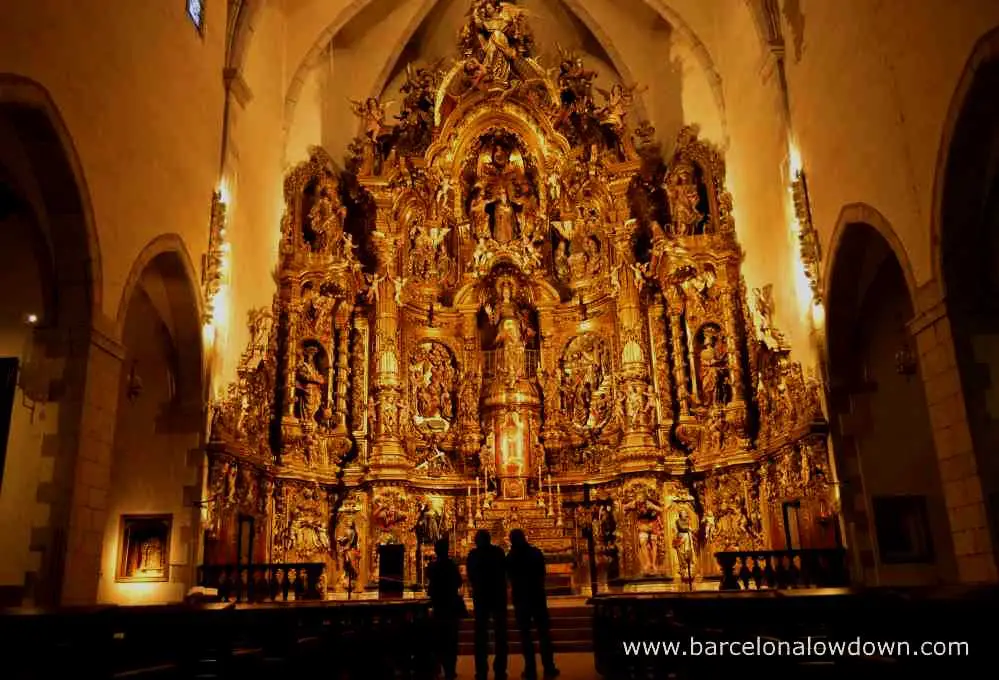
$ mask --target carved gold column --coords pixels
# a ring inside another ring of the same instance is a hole
[[[738,286],[730,284],[728,288],[724,310],[724,331],[727,337],[730,349],[727,353],[727,363],[732,391],[732,400],[727,409],[729,413],[727,419],[741,447],[748,445],[748,438],[746,432],[747,409],[742,376],[742,368],[740,360],[740,351],[735,348],[743,346],[739,343],[738,327],[735,314],[739,306],[739,293]]]
[[[341,303],[335,324],[336,341],[335,390],[333,404],[335,423],[334,434],[346,435],[348,430],[347,423],[347,395],[349,368],[349,352],[350,318],[353,306],[348,303]]]
[[[664,446],[669,440],[669,433],[673,423],[672,401],[673,385],[673,379],[670,371],[668,342],[665,325],[668,321],[666,315],[666,309],[662,295],[657,293],[648,310],[648,325],[652,355],[653,377],[654,386],[658,399],[658,405],[657,412],[659,425],[658,430],[659,440]]]
[[[462,330],[464,341],[463,350],[464,354],[463,361],[464,371],[463,380],[475,379],[480,383],[473,390],[477,400],[481,399],[482,369],[480,362],[480,349],[478,339],[477,316],[475,308],[462,310]],[[471,411],[475,414],[474,418],[462,423],[461,451],[466,461],[475,458],[480,450],[482,438],[481,425],[478,415],[481,407],[477,403],[472,406]],[[459,399],[467,398],[467,393],[463,385],[459,392]],[[459,404],[459,411],[464,412],[463,405]]]
[[[396,301],[394,280],[399,276],[399,255],[403,241],[396,232],[390,216],[392,208],[391,193],[385,185],[370,188],[374,196],[377,211],[376,228],[380,235],[374,239],[377,259],[377,289],[375,297],[374,352],[374,372],[373,389],[376,406],[377,429],[370,461],[371,469],[375,477],[404,478],[411,466],[405,455],[399,435],[402,412],[402,401],[400,373],[399,306]]]
[[[622,403],[625,413],[624,432],[620,452],[625,468],[633,466],[637,469],[648,469],[649,463],[655,464],[658,454],[653,436],[654,414],[656,409],[654,393],[651,389],[649,370],[651,356],[644,331],[640,296],[642,283],[634,274],[635,259],[632,245],[633,237],[632,226],[623,220],[617,220],[618,228],[613,234],[615,250],[622,280],[617,302],[618,330],[621,349],[621,371],[617,397]]]
[[[368,319],[360,313],[356,313],[353,320],[353,330],[354,336],[352,349],[350,378],[351,382],[351,430],[359,448],[359,461],[363,464],[367,464],[369,459],[369,440],[365,435],[374,436],[374,432],[368,432],[368,422],[375,414],[368,414],[368,367],[370,362],[369,351],[369,330]]]
[[[666,293],[668,305],[667,311],[669,316],[670,330],[672,340],[674,377],[679,408],[679,415],[681,420],[688,419],[690,415],[690,397],[688,389],[688,362],[686,349],[683,339],[684,328],[682,316],[683,308],[683,294],[674,286],[669,286]]]
[[[558,349],[554,344],[555,334],[553,308],[546,306],[539,309],[540,353],[540,367],[539,382],[541,386],[544,402],[543,422],[541,436],[547,450],[555,450],[564,444],[557,417],[559,405],[561,382],[558,370]]]

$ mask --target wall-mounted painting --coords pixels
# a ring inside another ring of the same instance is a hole
[[[169,581],[169,545],[172,521],[172,515],[123,515],[121,525],[121,533],[119,541],[119,554],[116,582],[146,582]]]

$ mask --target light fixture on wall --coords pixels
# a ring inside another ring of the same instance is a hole
[[[916,358],[908,342],[903,342],[895,354],[896,372],[901,375],[909,377],[915,374],[917,369],[917,365]]]
[[[137,362],[133,361],[130,367],[126,385],[126,393],[129,401],[134,402],[141,394],[143,390],[143,382],[137,372]]]

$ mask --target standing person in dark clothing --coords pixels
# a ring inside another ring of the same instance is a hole
[[[500,547],[492,544],[490,532],[481,529],[475,536],[476,547],[470,551],[466,561],[467,574],[472,590],[475,625],[475,672],[477,680],[486,680],[488,673],[488,638],[490,618],[494,626],[495,654],[493,669],[496,680],[506,680],[508,653],[507,626],[507,589],[504,551]]]
[[[545,584],[546,571],[544,555],[540,549],[528,543],[524,531],[515,528],[510,534],[511,548],[507,557],[507,570],[511,581],[513,601],[517,623],[521,633],[525,667],[524,679],[537,680],[537,667],[531,629],[532,622],[536,626],[545,678],[553,678],[561,674],[555,665]]]
[[[427,567],[428,586],[427,591],[432,605],[433,617],[437,647],[437,660],[442,668],[445,680],[454,680],[457,674],[456,670],[459,636],[459,621],[466,612],[460,591],[462,580],[458,567],[449,555],[449,542],[447,538],[441,538],[435,544],[436,560]]]

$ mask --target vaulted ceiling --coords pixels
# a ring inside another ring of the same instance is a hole
[[[285,105],[286,161],[292,162],[304,156],[309,145],[319,141],[337,158],[357,131],[348,100],[381,95],[392,100],[409,64],[421,65],[455,55],[457,33],[465,21],[470,0],[283,0],[287,93]],[[607,89],[617,80],[643,87],[634,116],[652,121],[667,144],[681,125],[694,122],[701,126],[703,136],[723,146],[727,144],[725,101],[718,68],[712,57],[711,44],[718,45],[718,12],[726,8],[736,11],[750,30],[757,32],[746,0],[723,0],[707,3],[691,0],[558,0],[518,0],[529,13],[541,61],[549,67],[557,65],[558,46],[580,53],[598,74],[598,85]]]

